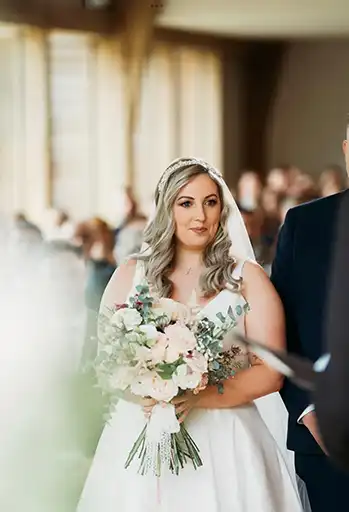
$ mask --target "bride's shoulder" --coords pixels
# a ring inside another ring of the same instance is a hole
[[[278,301],[279,299],[277,294],[272,284],[268,275],[262,267],[256,262],[248,260],[244,264],[242,273],[244,294],[245,294],[248,301],[258,298],[258,301],[264,301],[269,299]]]
[[[243,265],[242,270],[242,276],[245,280],[263,276],[267,277],[267,275],[263,269],[256,261],[250,260],[246,260]]]
[[[117,286],[124,284],[122,283],[129,284],[131,287],[137,266],[137,260],[133,259],[128,259],[119,266],[115,271],[109,283],[117,283]]]
[[[270,280],[268,276],[262,267],[256,262],[252,260],[245,260],[241,266],[241,276],[243,283],[244,290],[259,290],[266,287],[272,286]]]
[[[102,299],[101,308],[104,307],[109,306],[116,303],[121,304],[125,302],[133,285],[133,282],[137,266],[137,260],[133,259],[129,259],[117,268],[111,278],[104,292]]]
[[[255,261],[247,259],[248,260],[237,260],[237,262],[233,272],[234,277],[242,278],[244,282],[250,281],[261,276],[262,275],[266,275],[262,267]]]

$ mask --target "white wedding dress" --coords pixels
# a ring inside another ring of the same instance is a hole
[[[299,497],[295,475],[289,462],[284,457],[286,450],[282,453],[263,420],[256,405],[252,403],[246,406],[229,409],[205,410],[193,410],[186,421],[186,427],[199,448],[203,466],[195,471],[189,462],[178,476],[168,473],[163,474],[160,479],[150,475],[142,476],[138,474],[138,459],[134,460],[130,468],[126,470],[124,465],[130,450],[145,424],[145,417],[139,405],[121,400],[111,421],[106,426],[100,440],[78,507],[78,512],[192,512],[196,509],[205,512],[299,512],[303,510]],[[244,330],[243,308],[245,301],[241,294],[224,290],[198,313],[215,321],[218,312],[226,313],[229,306],[241,317],[237,329]],[[243,367],[248,367],[250,359],[242,346],[238,358]],[[231,333],[224,341],[226,348],[237,345]],[[241,274],[242,264],[235,269],[237,278]],[[140,281],[139,268],[134,281],[135,286]]]

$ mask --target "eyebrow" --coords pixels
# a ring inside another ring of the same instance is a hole
[[[186,199],[195,200],[195,198],[190,196],[181,196],[177,199],[179,200]],[[217,194],[214,193],[209,195],[204,198],[205,200],[211,197],[213,197],[218,198]]]

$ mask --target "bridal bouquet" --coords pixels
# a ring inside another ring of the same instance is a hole
[[[220,322],[213,322],[206,318],[192,319],[188,308],[170,299],[155,299],[151,296],[148,285],[142,284],[136,288],[137,293],[129,299],[128,304],[116,305],[107,316],[101,316],[101,349],[96,362],[96,369],[99,382],[103,391],[109,394],[111,406],[115,405],[121,393],[129,393],[140,397],[153,399],[158,402],[153,409],[151,415],[131,450],[125,465],[127,469],[137,454],[140,461],[139,473],[145,474],[150,471],[159,477],[164,466],[177,475],[189,460],[196,470],[202,463],[198,448],[183,424],[179,424],[174,406],[170,400],[188,390],[198,393],[206,387],[210,381],[219,384],[221,378],[213,378],[215,374],[227,379],[220,363],[223,336],[237,323],[231,308],[225,317],[221,314],[217,315]]]

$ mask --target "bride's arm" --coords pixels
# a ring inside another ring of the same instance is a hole
[[[252,310],[246,316],[246,330],[247,336],[276,349],[283,349],[285,345],[285,335],[284,314],[280,299],[266,274],[258,265],[249,262],[245,264],[243,279],[244,279],[244,295]],[[260,359],[251,354],[251,368],[238,372],[234,378],[225,382],[223,395],[218,393],[217,387],[211,386],[197,396],[196,408],[229,408],[243,405],[261,397],[280,390],[283,380],[280,374],[263,363]]]
[[[124,304],[126,301],[132,287],[137,262],[134,260],[129,260],[117,268],[110,280],[103,294],[99,312],[104,315],[108,316],[110,309],[116,304]],[[141,403],[138,397],[127,391],[119,393],[124,400],[136,403]],[[98,338],[102,337],[101,328],[98,331]]]
[[[118,267],[112,276],[105,290],[101,300],[100,309],[100,314],[107,314],[108,309],[112,307],[116,304],[123,304],[127,299],[129,293],[132,287],[134,275],[136,267],[136,260],[130,260]]]

